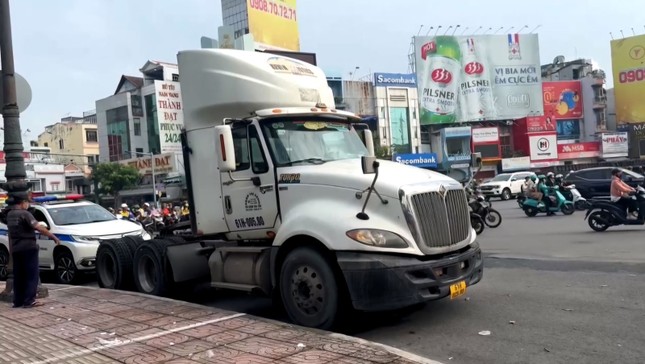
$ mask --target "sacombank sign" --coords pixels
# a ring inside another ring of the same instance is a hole
[[[408,87],[412,88],[416,87],[416,74],[384,73],[374,73],[375,86],[388,87]]]
[[[417,154],[393,154],[393,161],[403,164],[417,167],[436,168],[437,166],[437,157],[436,153],[421,153]]]

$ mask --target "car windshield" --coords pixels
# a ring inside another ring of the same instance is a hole
[[[104,208],[98,205],[80,205],[78,206],[52,207],[47,210],[52,218],[55,225],[61,226],[64,225],[74,225],[92,223],[116,220],[116,217]]]
[[[511,175],[509,174],[500,174],[491,179],[489,182],[494,182],[507,181],[509,180]]]
[[[274,157],[277,166],[288,166],[300,164],[320,164],[330,161],[357,158],[367,155],[367,150],[358,135],[347,121],[342,119],[335,120],[321,119],[313,120],[283,119],[274,121],[265,121],[262,125],[265,137]]]

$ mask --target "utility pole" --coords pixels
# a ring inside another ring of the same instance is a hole
[[[22,137],[19,118],[20,114],[17,100],[15,71],[13,53],[9,0],[0,0],[0,58],[2,65],[3,96],[2,105],[2,112],[4,123],[4,148],[6,164],[5,178],[7,182],[0,185],[8,194],[8,204],[14,197],[29,198],[29,191],[31,184],[26,181],[26,172],[24,163]],[[5,291],[0,294],[0,299],[11,302],[13,294],[13,274],[11,253],[7,268],[9,274],[6,283]],[[39,286],[38,297],[44,297],[48,295],[47,289]]]

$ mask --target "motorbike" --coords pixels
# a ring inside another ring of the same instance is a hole
[[[567,200],[572,202],[576,210],[581,211],[586,210],[590,207],[590,202],[584,198],[576,188],[575,184],[566,185],[562,186],[562,194]]]
[[[533,217],[540,213],[557,212],[561,212],[565,215],[572,215],[575,211],[575,207],[571,201],[567,201],[560,191],[558,187],[548,187],[554,192],[555,202],[548,210],[544,202],[529,198],[526,199],[523,204],[523,210],[528,217]],[[545,196],[542,198],[549,198],[551,197]]]
[[[584,218],[588,221],[589,228],[597,232],[603,232],[612,226],[627,225],[645,225],[645,189],[639,185],[631,198],[636,199],[638,206],[638,218],[634,220],[627,219],[627,212],[625,208],[613,202],[605,200],[593,200]]]
[[[485,228],[485,224],[484,221],[481,216],[472,211],[470,213],[470,217],[471,225],[475,231],[477,235],[479,235],[483,232]]]
[[[492,228],[496,228],[501,224],[502,220],[501,214],[496,210],[492,208],[492,203],[486,200],[484,196],[477,192],[476,192],[469,188],[467,190],[469,193],[469,205],[472,211],[480,216],[484,222],[486,226]]]

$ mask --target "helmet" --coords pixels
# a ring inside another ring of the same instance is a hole
[[[555,178],[558,179],[562,179],[563,177],[563,175],[562,174],[559,174],[555,175]]]
[[[144,203],[144,207],[150,207],[150,204],[146,202]]]
[[[548,172],[546,176],[549,177],[554,177],[554,173],[552,172]]]
[[[539,174],[538,179],[542,180],[546,179],[545,175],[540,175]]]
[[[140,206],[139,205],[135,205],[132,207],[136,210],[140,208]]]
[[[128,205],[126,203],[122,203],[121,206],[121,208],[128,208]]]
[[[623,172],[619,169],[617,168],[613,168],[615,169],[612,169],[612,176],[615,176]]]
[[[535,175],[531,175],[530,178],[533,182],[536,182],[537,178],[537,176]]]

